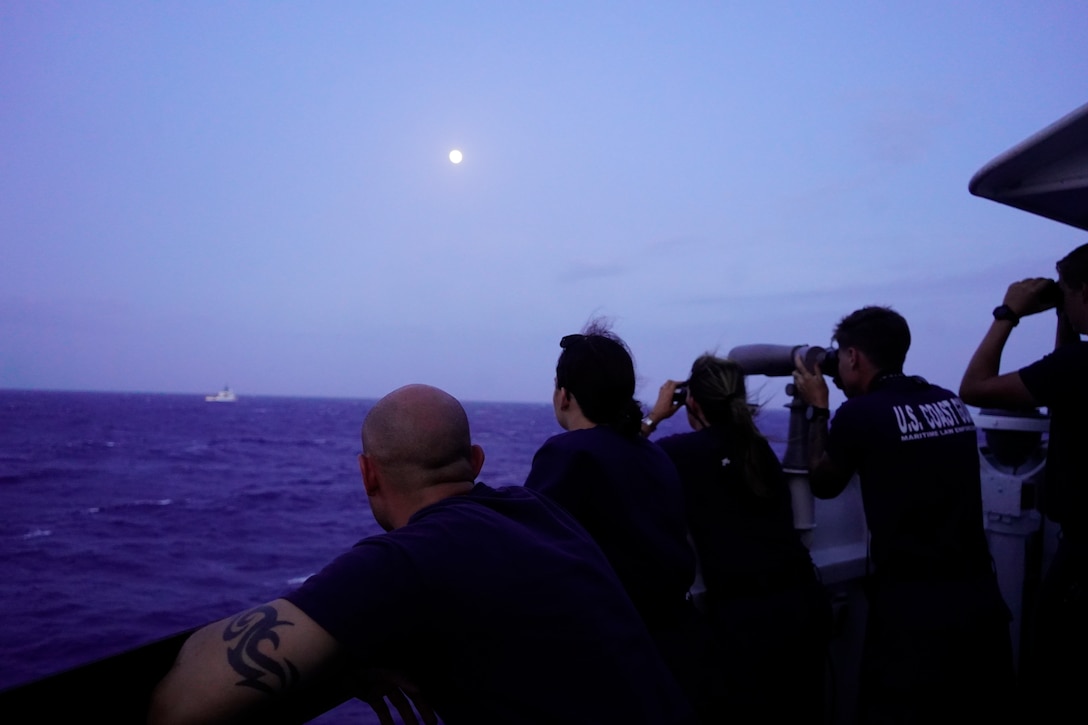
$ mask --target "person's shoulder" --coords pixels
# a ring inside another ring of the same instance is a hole
[[[531,501],[541,501],[540,494],[520,486],[493,487],[481,482],[476,482],[471,490],[466,493],[458,495],[452,495],[432,503],[416,512],[409,520],[409,525],[423,520],[431,516],[441,515],[443,512],[480,507],[488,508],[506,502]]]
[[[655,439],[655,443],[663,450],[669,453],[683,449],[686,444],[687,437],[690,433],[680,433],[678,434],[672,434],[661,438]]]
[[[593,429],[562,432],[546,440],[534,454],[529,480],[535,488],[539,481],[540,476],[567,469],[571,466],[580,466],[596,457],[596,452],[601,447],[592,435],[586,435]]]
[[[704,448],[711,439],[709,427],[701,430],[674,434],[652,441],[661,449],[671,456],[676,453],[684,453]]]
[[[860,440],[866,438],[872,433],[874,420],[879,420],[884,412],[892,405],[884,392],[874,391],[848,398],[836,409],[829,423],[829,446],[836,449],[843,441]]]
[[[876,409],[883,409],[889,406],[915,402],[958,397],[955,393],[920,376],[899,374],[873,384],[874,388],[868,392],[847,400],[840,409],[865,411]]]
[[[942,418],[954,420],[956,426],[973,426],[973,421],[969,411],[958,393],[939,385],[927,382],[922,378],[916,378],[923,387],[925,399],[917,401],[920,406],[933,405],[939,406],[946,414],[939,414]]]
[[[550,437],[545,441],[540,450],[553,451],[575,451],[592,447],[597,437],[596,428],[560,432]]]
[[[597,425],[593,427],[568,431],[553,437],[546,443],[545,447],[571,455],[577,455],[582,458],[608,457],[622,453],[629,454],[634,448],[659,451],[656,445],[641,436],[629,437],[610,427]]]
[[[1064,351],[1070,355],[1077,355],[1088,356],[1088,341],[1081,339],[1058,347],[1054,352],[1056,353]]]
[[[937,384],[929,382],[922,378],[916,378],[921,389],[925,391],[925,394],[934,399],[958,399],[959,397],[957,393],[949,389]]]
[[[491,487],[478,481],[470,492],[441,500],[416,513],[405,527],[388,533],[387,538],[400,534],[404,539],[393,542],[396,547],[416,552],[415,540],[425,542],[425,547],[436,543],[439,551],[431,553],[430,558],[448,556],[450,533],[458,531],[463,537],[494,541],[518,541],[529,531],[535,532],[532,538],[542,541],[556,536],[567,537],[570,529],[582,530],[569,513],[548,494],[522,486]]]
[[[1044,368],[1069,364],[1082,365],[1088,362],[1088,341],[1079,341],[1060,346],[1040,359],[1022,369]]]
[[[447,497],[432,503],[414,513],[405,526],[359,542],[355,548],[372,550],[356,556],[401,558],[407,556],[414,559],[439,560],[446,556],[451,536],[470,537],[487,537],[508,529],[512,521],[537,521],[555,517],[556,506],[547,496],[522,486],[493,487],[477,482],[469,492]]]
[[[571,445],[578,445],[585,446],[600,445],[617,439],[621,437],[615,430],[608,426],[602,425],[596,425],[588,428],[583,428],[566,432],[565,436]]]
[[[469,493],[463,496],[453,497],[461,500],[462,505],[487,505],[493,502],[544,502],[548,500],[537,492],[521,486],[503,486],[493,487],[481,482],[477,482]]]
[[[879,405],[878,399],[874,393],[867,393],[849,398],[840,404],[834,413],[833,420],[838,421],[861,414],[870,409],[875,405]]]
[[[1018,374],[1023,385],[1037,402],[1043,405],[1057,405],[1062,406],[1073,400],[1083,401],[1088,395],[1088,378],[1084,378],[1083,371],[1088,368],[1088,342],[1076,341],[1059,347],[1036,361],[1018,370]]]
[[[621,440],[615,444],[621,446],[631,445],[636,449],[649,458],[656,458],[668,460],[667,445],[662,445],[662,442],[667,439],[654,440],[638,435],[632,438],[626,437],[617,432],[617,438]],[[684,445],[683,436],[689,434],[679,434],[668,437],[680,439],[680,444]]]
[[[569,433],[565,431],[549,436],[544,442],[540,448],[550,448],[561,447],[569,442]]]

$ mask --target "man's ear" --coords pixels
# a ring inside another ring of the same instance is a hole
[[[858,369],[860,365],[859,352],[856,347],[850,347],[846,349],[847,359],[850,369]]]
[[[559,388],[558,393],[559,393],[560,409],[562,410],[566,410],[570,408],[572,397],[566,388]]]
[[[484,452],[481,446],[473,444],[471,448],[470,460],[472,465],[473,475],[473,480],[477,477],[482,469],[485,458]]]
[[[374,462],[364,454],[359,454],[358,459],[365,492],[369,496],[373,495],[379,488],[377,473],[375,469]]]

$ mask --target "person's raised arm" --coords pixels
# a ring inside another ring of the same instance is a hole
[[[797,394],[813,411],[809,422],[808,453],[809,482],[813,495],[819,498],[833,498],[843,491],[854,473],[836,464],[826,453],[826,446],[830,416],[828,387],[818,364],[812,372],[806,368],[799,354],[795,359],[796,370],[793,374],[794,386]]]
[[[642,434],[647,437],[654,431],[660,422],[670,417],[685,404],[674,401],[676,389],[680,383],[668,379],[660,388],[658,398],[647,417],[643,419],[642,428]],[[652,422],[647,424],[647,419]]]
[[[1001,356],[1012,330],[1021,317],[1039,312],[1050,307],[1041,300],[1041,294],[1052,282],[1044,277],[1019,281],[1010,285],[1002,302],[1008,313],[994,319],[967,366],[958,393],[964,402],[976,406],[1013,407],[1035,405],[1036,401],[1023,383],[1018,372],[1000,374]],[[1062,338],[1061,320],[1059,316],[1058,340]]]
[[[283,700],[320,685],[325,678],[340,676],[347,659],[335,639],[294,605],[281,598],[206,626],[194,633],[183,646],[173,667],[154,691],[148,721],[152,725],[183,723],[211,723],[234,722]]]

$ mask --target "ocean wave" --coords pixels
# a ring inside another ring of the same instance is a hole
[[[36,529],[24,534],[21,538],[25,540],[30,539],[52,536],[52,530],[46,529]]]
[[[94,475],[94,471],[86,467],[82,468],[75,466],[64,468],[53,466],[48,466],[16,473],[0,475],[0,486],[27,484],[45,481],[67,482],[78,479],[85,479]]]
[[[64,444],[66,448],[73,449],[82,449],[113,448],[118,444],[111,440],[104,440],[85,439],[69,441]]]
[[[208,445],[212,446],[238,448],[248,445],[285,447],[292,448],[310,448],[323,447],[330,444],[330,438],[286,438],[278,436],[240,436],[236,438],[222,438],[212,439]],[[343,441],[338,439],[331,442],[338,445]]]
[[[168,498],[160,499],[137,499],[130,501],[124,501],[110,505],[104,505],[92,506],[82,509],[83,513],[92,515],[127,509],[147,507],[159,507],[170,506],[175,503],[174,499]]]

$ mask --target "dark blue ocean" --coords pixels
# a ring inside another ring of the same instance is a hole
[[[358,473],[359,427],[373,400],[243,397],[234,403],[206,403],[202,396],[68,392],[0,391],[0,682],[0,690],[147,643],[278,597],[361,538],[381,532],[371,517]],[[486,461],[479,479],[493,486],[522,484],[535,451],[548,437],[560,432],[549,403],[465,403],[475,441],[485,449]],[[352,703],[319,719],[321,723],[377,723],[365,704]],[[787,419],[782,409],[762,411],[761,424],[781,456]],[[682,413],[663,424],[658,435],[687,430]]]

